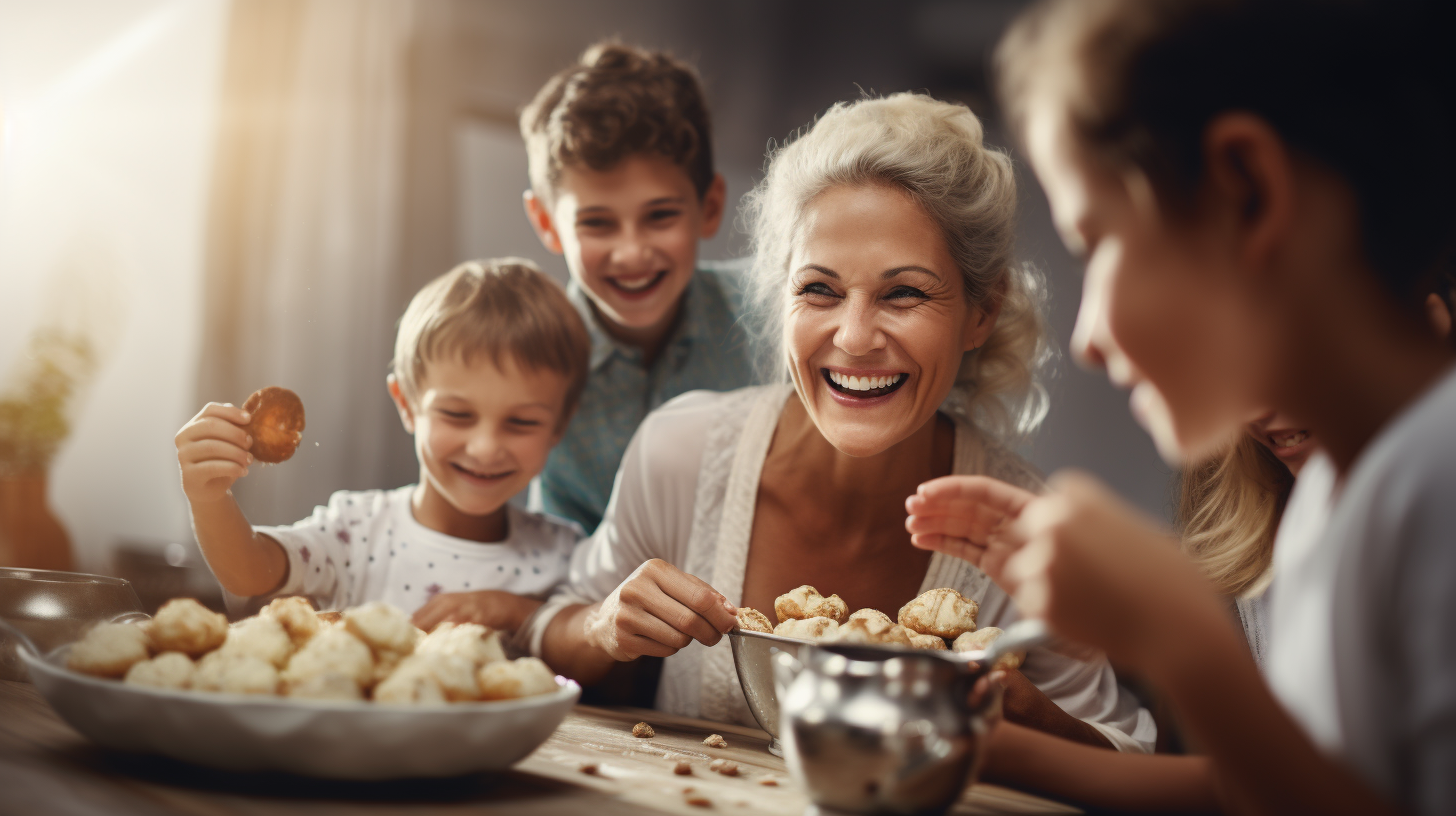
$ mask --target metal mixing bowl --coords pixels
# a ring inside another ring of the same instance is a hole
[[[774,671],[771,651],[777,649],[798,658],[800,648],[810,644],[803,641],[770,634],[735,629],[727,633],[737,672],[749,709],[762,729],[772,737],[767,749],[776,756],[784,756],[780,741],[779,706],[774,685]]]
[[[0,617],[30,638],[41,651],[48,652],[56,647],[79,639],[86,629],[96,622],[145,618],[142,604],[130,583],[123,579],[79,573],[43,570],[0,568]],[[0,628],[0,680],[26,680],[29,674],[18,656],[14,640]]]

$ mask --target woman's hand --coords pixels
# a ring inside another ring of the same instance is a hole
[[[195,505],[214,503],[226,497],[233,483],[247,474],[253,458],[249,450],[253,440],[244,428],[251,419],[250,413],[229,404],[209,403],[177,433],[174,440],[177,449],[183,489],[189,501]]]
[[[617,661],[629,661],[645,655],[665,657],[673,654],[695,640],[711,647],[736,624],[736,608],[707,583],[658,558],[643,563],[594,610],[587,615],[584,625],[586,639]]]
[[[1037,496],[1021,488],[984,476],[947,476],[921,484],[916,493],[906,500],[907,517],[906,526],[914,546],[942,552],[968,561],[998,580],[1007,559],[1025,543],[1011,524]]]
[[[476,623],[491,629],[513,633],[542,605],[541,601],[499,590],[482,590],[470,592],[445,593],[434,596],[412,616],[414,625],[427,632],[432,631],[440,622]]]

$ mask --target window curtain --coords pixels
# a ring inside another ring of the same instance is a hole
[[[400,473],[400,448],[408,445],[384,388],[399,308],[409,85],[409,61],[417,0],[236,0],[232,7],[209,217],[199,401],[240,403],[257,388],[276,384],[296,391],[304,402],[308,422],[298,454],[282,465],[254,465],[233,491],[254,524],[288,523],[305,517],[334,490],[397,486],[411,477]]]

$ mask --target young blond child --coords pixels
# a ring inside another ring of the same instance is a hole
[[[305,595],[325,610],[383,600],[415,615],[416,624],[428,629],[444,618],[469,620],[512,631],[539,605],[535,600],[563,579],[580,530],[573,524],[513,507],[509,502],[538,473],[569,422],[586,380],[589,340],[579,316],[558,286],[527,260],[513,259],[467,262],[428,284],[414,297],[401,320],[388,387],[406,431],[413,435],[420,468],[419,483],[391,490],[338,491],[310,517],[290,526],[252,527],[229,490],[252,464],[247,412],[231,405],[210,403],[177,434],[178,460],[198,543],[224,590],[238,596]]]
[[[527,148],[532,189],[525,193],[526,214],[548,251],[564,255],[571,277],[567,290],[592,335],[591,368],[580,410],[561,443],[551,455],[533,493],[532,505],[578,522],[590,533],[601,521],[626,444],[647,414],[673,397],[694,389],[730,390],[750,384],[752,375],[747,339],[738,321],[742,301],[736,275],[727,266],[713,267],[697,260],[698,241],[715,236],[723,217],[726,193],[723,177],[714,171],[709,116],[703,90],[694,69],[668,55],[608,42],[590,47],[575,64],[552,76],[521,115],[521,129]]]

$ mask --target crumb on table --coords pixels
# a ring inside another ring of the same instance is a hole
[[[736,763],[721,759],[713,761],[708,768],[713,771],[725,776],[737,776],[739,773],[739,768]]]
[[[639,722],[633,726],[631,734],[635,737],[642,738],[651,738],[655,736],[655,731],[647,722]]]
[[[691,763],[684,761],[678,761],[674,767],[674,774],[679,775],[691,775],[692,771]]]
[[[758,784],[764,786],[778,786],[778,782],[777,779],[770,777],[759,779]]]
[[[599,771],[598,765],[595,763],[584,763],[579,768],[580,772],[587,775],[598,775]]]
[[[702,741],[704,745],[715,748],[723,748],[727,747],[726,741],[722,735],[716,734],[711,734]]]
[[[712,807],[712,801],[704,795],[700,794],[685,794],[685,803],[691,806],[706,808]]]

